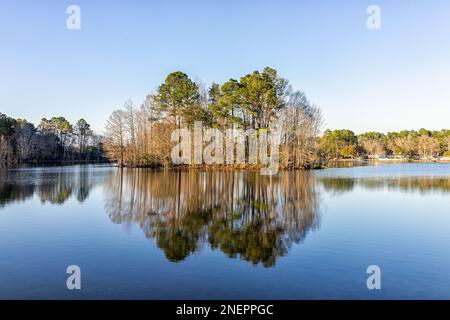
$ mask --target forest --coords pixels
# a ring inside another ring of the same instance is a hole
[[[378,132],[368,132],[357,135],[353,132],[347,129],[339,130],[325,130],[320,140],[318,148],[318,158],[326,160],[365,157],[375,159],[388,158],[426,160],[434,160],[439,159],[450,160],[450,130],[444,129],[437,131],[428,130],[423,128],[417,131],[415,130],[405,130],[398,132],[389,132],[386,134]]]
[[[103,150],[102,137],[95,134],[86,120],[82,119],[78,120],[74,125],[63,117],[42,118],[37,128],[34,124],[24,119],[14,119],[0,112],[0,166],[7,167],[27,164],[32,165],[52,164],[53,163],[64,164],[90,162],[102,162],[106,161]]]

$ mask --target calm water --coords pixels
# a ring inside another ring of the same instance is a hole
[[[391,164],[387,165],[329,169],[311,172],[282,173],[270,178],[254,173],[170,172],[95,166],[42,168],[0,171],[0,298],[61,298],[65,299],[94,298],[252,299],[435,298],[450,298],[450,164]],[[66,267],[73,264],[80,266],[82,275],[82,290],[66,290]],[[366,267],[374,264],[380,266],[382,290],[368,290],[366,286]]]

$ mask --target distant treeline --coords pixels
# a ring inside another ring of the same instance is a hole
[[[202,122],[205,127],[219,129],[223,132],[228,129],[253,130],[257,135],[264,130],[270,132],[274,127],[281,134],[280,155],[280,168],[311,168],[316,160],[317,145],[322,123],[321,110],[309,101],[301,91],[293,91],[287,80],[280,77],[275,69],[267,67],[263,70],[244,75],[239,80],[231,79],[223,84],[213,83],[207,88],[201,83],[192,81],[185,73],[179,72],[170,73],[154,93],[148,95],[144,102],[137,108],[130,100],[121,108],[112,113],[106,126],[105,149],[109,158],[116,161],[121,166],[172,166],[171,151],[174,145],[171,139],[171,133],[178,128],[192,129],[196,121]]]
[[[63,117],[53,117],[50,119],[43,118],[36,128],[34,124],[22,119],[14,119],[4,114],[0,113],[0,166],[8,166],[24,164],[62,163],[79,162],[89,162],[106,161],[103,154],[102,139],[100,136],[94,134],[89,125],[84,119],[80,119],[77,123],[73,125]]]
[[[420,159],[429,160],[441,157],[450,158],[450,130],[445,129],[438,131],[433,131],[425,129],[416,130],[405,130],[398,132],[390,132],[386,134],[377,132],[369,132],[357,135],[352,131],[344,129],[345,130],[326,130],[320,140],[318,151],[319,158],[323,159],[354,158],[362,156],[366,156],[370,158],[395,157],[401,157],[411,159]]]

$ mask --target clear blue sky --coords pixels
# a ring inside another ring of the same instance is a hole
[[[450,128],[450,1],[389,0],[303,1],[235,1],[231,0],[185,1],[130,1],[108,0],[37,1],[0,0],[0,112],[38,122],[40,118],[61,115],[73,122],[82,117],[92,124],[97,132],[102,132],[106,120],[113,108],[120,106],[130,97],[138,106],[147,94],[154,90],[169,72],[180,70],[208,85],[214,80],[221,82],[267,66],[274,67],[298,89],[302,90],[323,109],[327,128],[348,128],[358,132],[372,130],[385,131],[426,127],[432,129]],[[71,31],[66,28],[66,7],[71,4],[80,5],[82,29]],[[376,3],[381,9],[381,30],[371,31],[366,28],[367,6]]]

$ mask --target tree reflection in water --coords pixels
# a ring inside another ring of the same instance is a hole
[[[112,221],[129,227],[138,224],[148,239],[153,239],[170,261],[181,261],[205,245],[222,252],[232,258],[236,257],[269,267],[274,265],[277,258],[287,254],[293,244],[301,242],[309,231],[319,228],[319,189],[338,195],[359,188],[400,192],[435,193],[450,193],[450,178],[446,176],[364,177],[322,176],[313,172],[281,172],[276,176],[262,176],[257,172],[232,172],[162,171],[146,169],[124,169],[96,166],[66,167],[0,171],[0,209],[9,204],[31,200],[35,195],[43,205],[47,203],[62,205],[70,198],[75,198],[80,202],[85,202],[92,189],[98,185],[104,186],[105,204],[107,213]]]
[[[37,195],[42,204],[48,203],[53,204],[62,205],[74,195],[81,204],[87,199],[92,188],[102,182],[106,167],[101,168],[93,166],[75,166],[71,167],[64,167],[16,170],[0,170],[0,208],[10,203],[23,202]]]
[[[293,243],[300,242],[309,230],[318,228],[319,221],[317,193],[315,189],[313,172],[284,172],[277,176],[262,176],[257,172],[210,172],[188,171],[158,171],[142,169],[119,169],[119,173],[112,173],[107,181],[106,209],[113,222],[124,224],[139,224],[147,237],[154,239],[170,261],[181,261],[207,243],[214,249],[219,249],[230,257],[236,257],[269,267],[274,265],[276,258],[285,255]]]
[[[441,192],[446,193],[450,193],[450,178],[445,176],[441,177],[437,176],[412,176],[410,177],[322,177],[318,179],[320,183],[326,191],[339,195],[348,192],[352,192],[356,186],[358,187],[373,191],[386,189],[389,191],[400,191],[404,193],[409,192],[418,192],[421,194]]]

